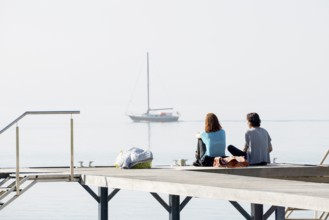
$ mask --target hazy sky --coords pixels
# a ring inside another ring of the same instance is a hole
[[[202,119],[207,112],[215,112],[223,119],[244,119],[246,113],[253,111],[259,112],[264,119],[329,119],[329,79],[329,1],[325,0],[281,0],[272,1],[224,0],[103,0],[78,0],[28,1],[0,0],[0,94],[1,98],[0,119],[2,126],[26,110],[55,110],[78,109],[88,118],[97,116],[111,118],[123,117],[137,81],[141,83],[144,79],[146,52],[150,51],[151,71],[152,107],[161,107],[170,104],[180,111],[183,120]],[[145,93],[144,86],[136,87],[135,98],[140,91]]]

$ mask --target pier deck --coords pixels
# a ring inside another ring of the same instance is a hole
[[[95,186],[101,189],[106,188],[141,191],[153,193],[160,193],[178,196],[219,199],[237,202],[247,202],[253,204],[265,204],[280,207],[291,207],[329,212],[329,166],[322,166],[283,165],[279,166],[252,167],[242,168],[211,168],[181,167],[172,168],[163,166],[150,169],[132,169],[128,170],[111,167],[75,168],[75,180],[86,186]],[[69,181],[69,173],[67,168],[33,168],[22,170],[21,176],[27,176],[31,179],[51,181]],[[5,176],[15,171],[11,169],[0,169],[0,176]],[[180,219],[176,217],[170,217],[170,219]],[[279,217],[275,219],[283,219],[285,218]]]
[[[262,204],[309,209],[329,212],[329,184],[298,181],[252,177],[236,175],[231,175],[219,173],[214,173],[191,171],[155,169],[147,170],[130,170],[108,169],[101,172],[93,171],[86,171],[81,174],[82,183],[88,185],[103,187],[161,193],[175,195],[235,201],[239,201]]]

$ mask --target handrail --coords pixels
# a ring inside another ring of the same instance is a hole
[[[325,161],[329,154],[329,148],[328,150],[324,156],[320,163],[320,165],[323,165],[324,161]]]
[[[38,115],[55,114],[80,114],[80,111],[27,111],[24,113],[0,131],[0,135],[1,134],[15,124],[19,121],[24,117],[27,115]]]
[[[66,114],[71,114],[70,125],[70,180],[73,181],[74,179],[74,150],[73,129],[73,121],[72,114],[80,114],[80,111],[27,111],[20,116],[0,131],[0,135],[1,134],[15,124],[16,124],[16,191],[17,197],[20,193],[20,184],[19,180],[20,168],[20,153],[19,155],[20,150],[19,141],[19,127],[17,123],[19,121],[24,117],[27,115],[35,115]]]

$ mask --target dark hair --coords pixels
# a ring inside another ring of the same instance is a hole
[[[217,117],[214,113],[209,113],[206,115],[205,124],[205,132],[213,132],[221,130],[222,128]]]
[[[247,114],[247,119],[250,123],[252,127],[260,127],[261,121],[259,115],[256,113],[255,112]]]

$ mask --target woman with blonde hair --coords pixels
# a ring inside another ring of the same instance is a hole
[[[225,157],[226,139],[225,131],[223,130],[217,117],[214,113],[207,113],[205,120],[205,131],[198,135],[198,139],[196,155],[196,161],[192,164],[195,166],[213,166],[213,161],[215,157]]]

